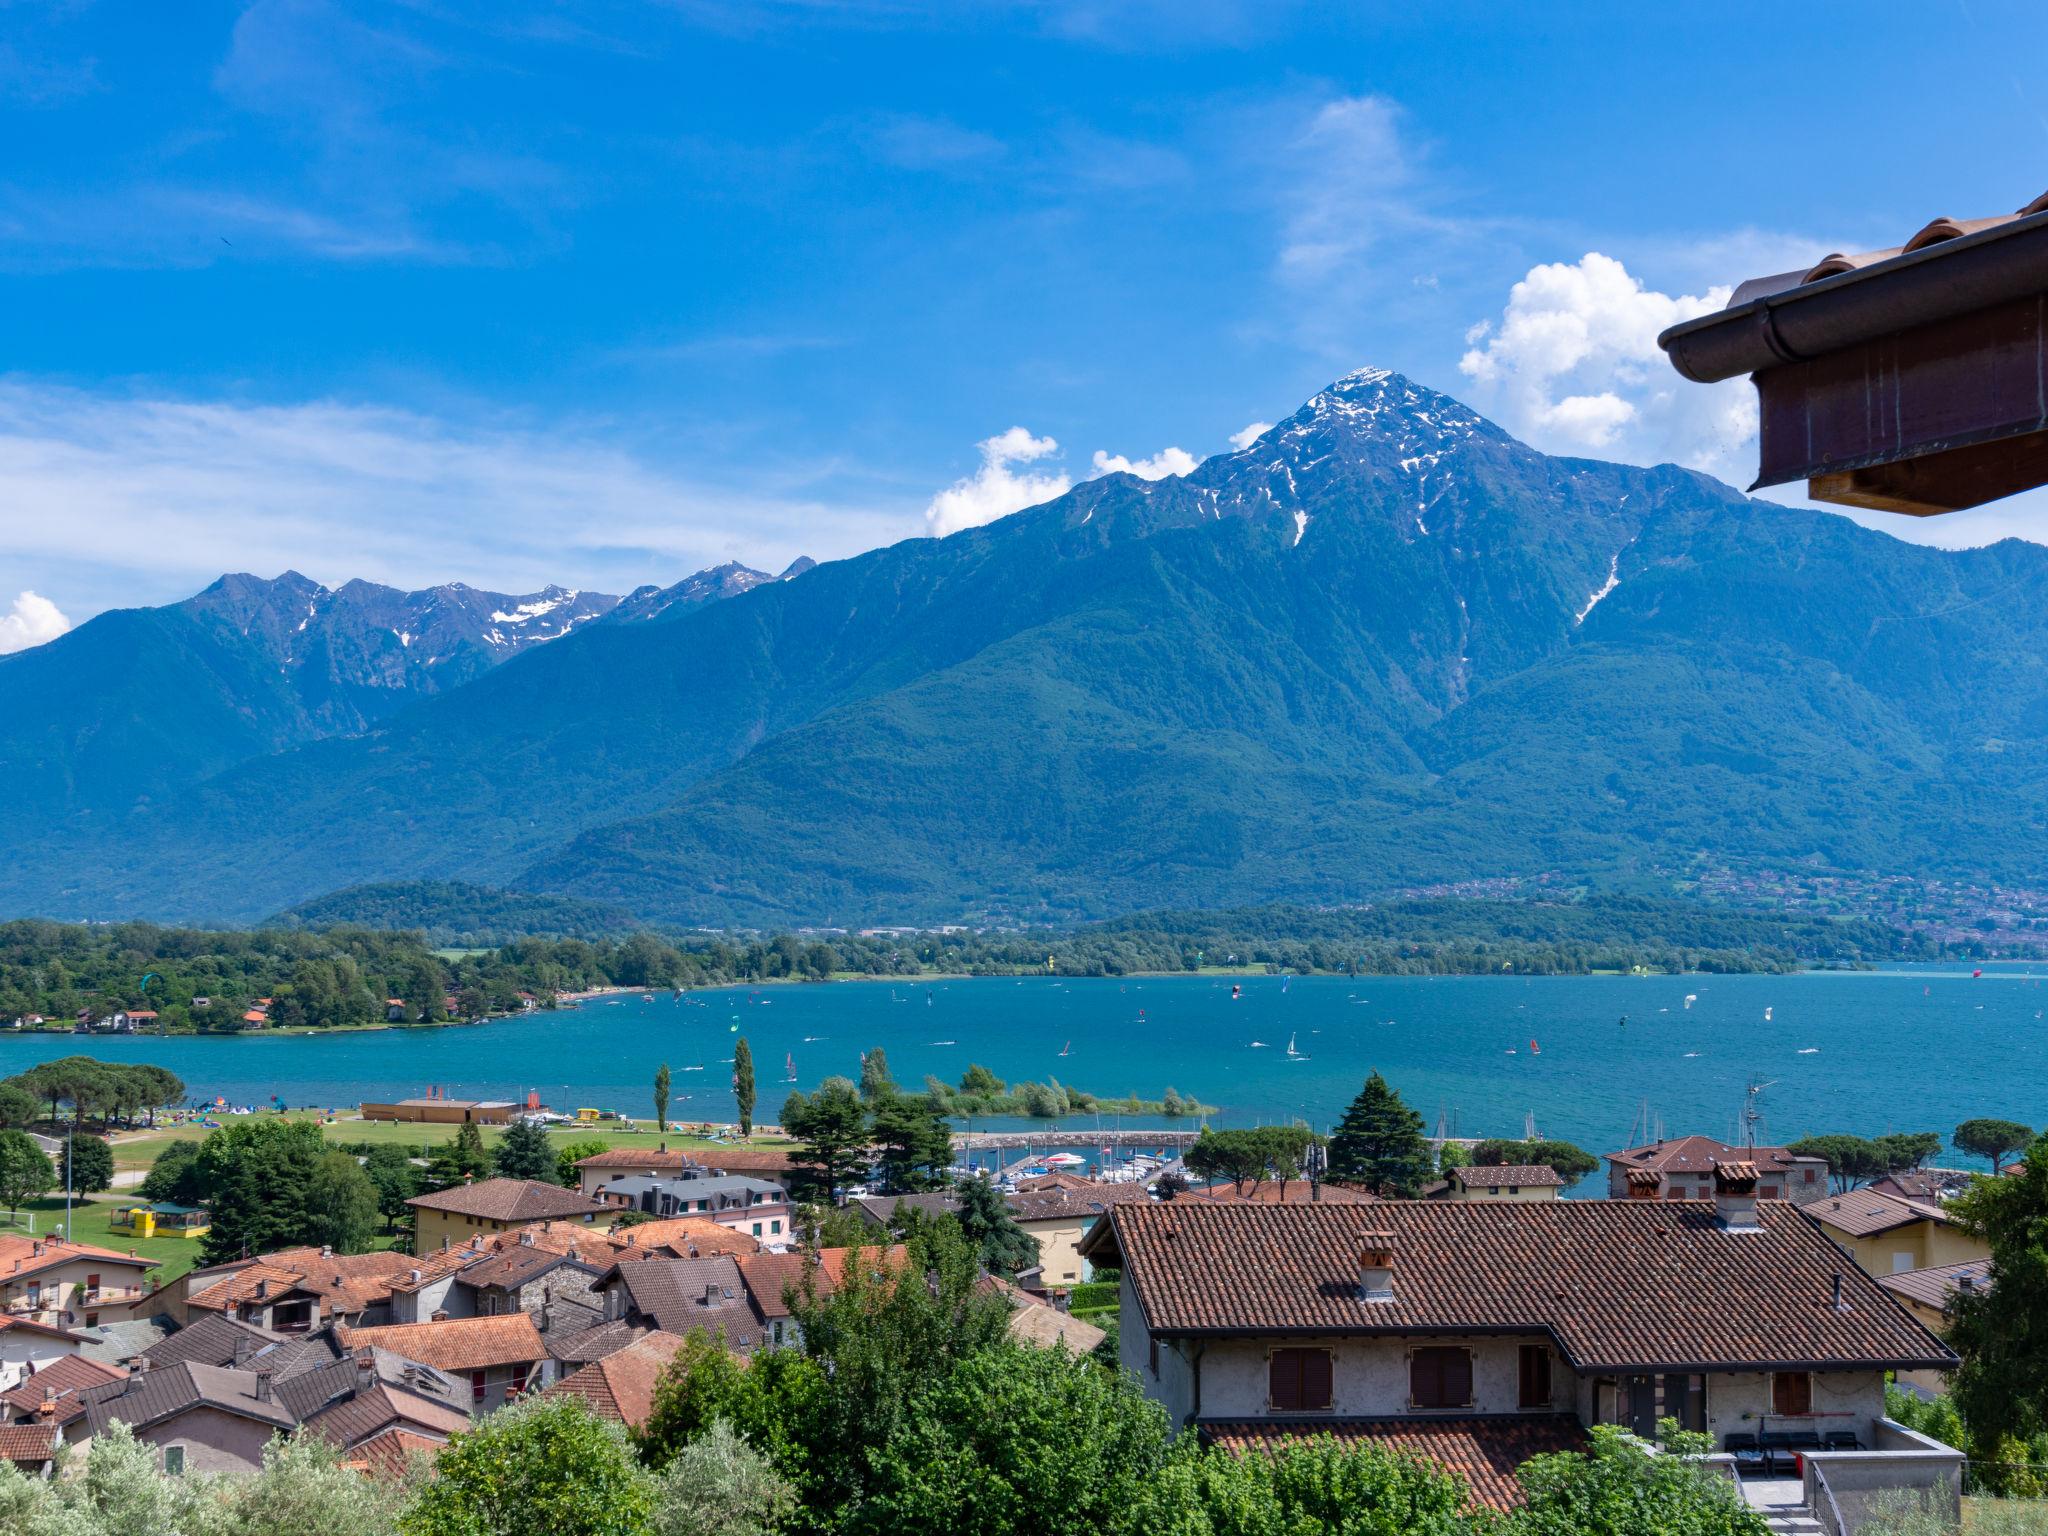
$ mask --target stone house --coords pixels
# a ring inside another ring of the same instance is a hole
[[[491,1177],[410,1199],[415,1219],[415,1250],[422,1254],[439,1247],[463,1244],[473,1237],[499,1234],[542,1221],[575,1222],[587,1226],[610,1226],[617,1208],[552,1183]]]
[[[1778,1146],[1738,1147],[1700,1135],[1657,1140],[1653,1143],[1607,1154],[1610,1199],[1707,1199],[1713,1196],[1713,1169],[1718,1162],[1753,1162],[1760,1174],[1759,1198],[1770,1200],[1784,1199],[1803,1206],[1826,1197],[1830,1189],[1828,1166],[1824,1159],[1797,1155]]]

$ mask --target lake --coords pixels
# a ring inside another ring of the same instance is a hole
[[[150,1038],[0,1034],[0,1076],[71,1052],[160,1063],[183,1075],[196,1094],[242,1103],[342,1105],[421,1093],[431,1083],[458,1097],[516,1098],[533,1089],[554,1109],[591,1105],[648,1115],[654,1067],[666,1059],[674,1073],[674,1118],[732,1119],[728,1059],[741,1032],[756,1056],[760,1118],[772,1121],[786,1093],[786,1059],[806,1089],[833,1072],[857,1076],[860,1050],[881,1045],[898,1082],[915,1088],[929,1072],[954,1083],[973,1061],[1010,1080],[1051,1076],[1094,1092],[1160,1097],[1167,1085],[1219,1107],[1216,1124],[1246,1125],[1298,1116],[1327,1130],[1373,1068],[1382,1071],[1434,1129],[1441,1120],[1463,1136],[1521,1135],[1526,1123],[1600,1153],[1625,1144],[1645,1111],[1671,1135],[1695,1131],[1736,1140],[1746,1084],[1763,1079],[1761,1140],[1832,1131],[1940,1130],[1976,1115],[2048,1120],[2048,968],[1988,967],[1980,980],[1964,968],[1763,976],[1614,977],[989,979],[717,989],[644,1002],[636,996],[475,1026],[288,1037]]]

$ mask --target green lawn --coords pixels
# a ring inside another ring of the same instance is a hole
[[[109,1224],[114,1209],[124,1201],[119,1197],[104,1195],[74,1201],[71,1233],[73,1240],[138,1255],[158,1262],[157,1279],[166,1283],[197,1265],[201,1243],[195,1239],[161,1237],[141,1240],[111,1230]],[[13,1219],[0,1210],[0,1230],[47,1235],[64,1232],[64,1201],[61,1194],[28,1203]]]

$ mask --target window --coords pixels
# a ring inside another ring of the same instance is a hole
[[[173,1476],[182,1475],[185,1469],[185,1448],[180,1445],[168,1445],[163,1448],[163,1472]]]
[[[770,1225],[771,1235],[780,1235],[782,1232],[782,1223],[778,1218],[771,1221]]]
[[[96,1294],[101,1288],[101,1277],[99,1273],[93,1272],[86,1275],[86,1289],[89,1294]]]
[[[758,1237],[762,1235],[762,1223],[755,1221],[752,1225],[752,1231],[751,1235]]]
[[[472,1401],[480,1403],[485,1400],[486,1394],[487,1372],[482,1370],[475,1370],[471,1374]]]
[[[1523,1408],[1545,1408],[1552,1405],[1551,1353],[1544,1345],[1523,1345],[1520,1349],[1519,1384],[1519,1406]]]
[[[1269,1365],[1269,1405],[1274,1411],[1289,1412],[1326,1410],[1331,1406],[1333,1373],[1331,1352],[1321,1349],[1284,1348],[1273,1351]]]
[[[1472,1368],[1470,1351],[1460,1347],[1434,1346],[1417,1348],[1411,1356],[1411,1405],[1417,1408],[1439,1409],[1468,1407],[1472,1401]]]
[[[1509,1186],[1508,1192],[1511,1196],[1520,1194],[1519,1193],[1520,1186]]]
[[[85,1317],[85,1325],[89,1327],[97,1326],[100,1320],[99,1313],[95,1312],[88,1312]]]
[[[1804,1183],[1811,1184],[1815,1182],[1815,1170],[1811,1168],[1804,1169]]]
[[[1488,1194],[1496,1196],[1500,1194],[1500,1186],[1496,1185],[1488,1186]]]
[[[1779,1186],[1768,1184],[1761,1186],[1760,1197],[1766,1199],[1775,1199],[1779,1197]]]
[[[1812,1387],[1810,1374],[1806,1372],[1779,1372],[1772,1375],[1772,1413],[1782,1416],[1806,1415],[1812,1413]]]
[[[1159,1350],[1156,1336],[1149,1336],[1148,1341],[1148,1368],[1152,1376],[1156,1379],[1159,1374]]]

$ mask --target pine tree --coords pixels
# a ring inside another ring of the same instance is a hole
[[[470,1121],[460,1126],[454,1139],[434,1150],[424,1180],[431,1190],[440,1191],[488,1174],[492,1166],[478,1126]]]
[[[1347,1110],[1329,1146],[1328,1174],[1331,1179],[1356,1182],[1383,1196],[1413,1198],[1433,1173],[1434,1163],[1423,1135],[1423,1118],[1406,1104],[1375,1070]]]
[[[882,1186],[887,1193],[917,1193],[943,1188],[949,1181],[948,1167],[951,1161],[950,1132],[941,1107],[931,1095],[917,1096],[896,1094],[874,1105],[872,1135],[881,1149],[878,1162]]]
[[[492,1151],[492,1162],[498,1177],[554,1183],[559,1175],[558,1160],[544,1129],[537,1121],[521,1118],[512,1123]]]
[[[878,1047],[862,1054],[861,1065],[860,1092],[862,1098],[871,1103],[879,1102],[897,1091],[883,1049]]]
[[[1007,1278],[1039,1262],[1038,1242],[1018,1225],[998,1191],[986,1177],[969,1178],[961,1186],[961,1204],[957,1216],[970,1244],[976,1249],[981,1264],[987,1271]]]
[[[803,1172],[804,1180],[820,1198],[830,1198],[838,1189],[857,1181],[868,1165],[869,1117],[856,1087],[844,1077],[830,1077],[813,1094],[791,1093],[780,1114],[783,1130],[803,1144],[793,1160]]]
[[[671,1095],[671,1075],[669,1066],[665,1061],[658,1068],[655,1074],[653,1088],[655,1111],[655,1129],[659,1134],[668,1130],[668,1113]]]
[[[752,1056],[748,1041],[743,1035],[735,1043],[732,1084],[742,1139],[751,1137],[756,1099],[756,1089]]]

